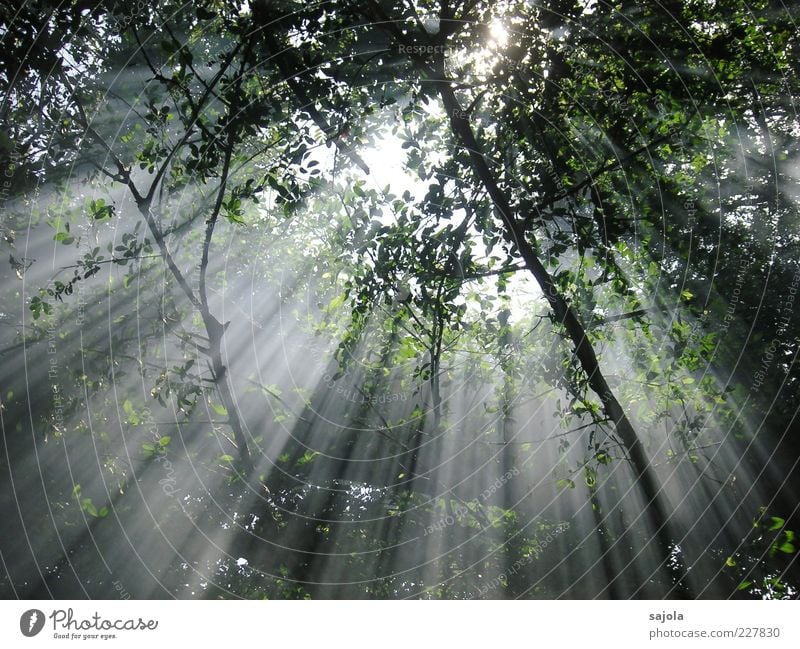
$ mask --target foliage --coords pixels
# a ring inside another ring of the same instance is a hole
[[[142,484],[169,539],[196,528],[214,537],[227,556],[208,560],[190,540],[190,562],[162,561],[151,594],[298,598],[342,593],[353,597],[594,596],[599,593],[689,596],[685,568],[709,547],[737,576],[714,574],[699,586],[716,595],[791,596],[795,550],[790,489],[751,469],[778,447],[796,459],[796,441],[782,438],[797,406],[794,250],[800,240],[793,188],[799,39],[777,3],[623,2],[361,2],[217,1],[186,4],[167,2],[145,15],[121,3],[31,3],[1,10],[5,36],[0,163],[13,183],[1,232],[26,307],[20,341],[40,358],[38,394],[15,383],[3,406],[18,438],[7,450],[10,467],[32,456],[22,434],[30,428],[48,463],[57,464],[56,439],[73,453],[103,458],[97,466],[48,476],[45,499],[57,505],[56,529],[73,528],[75,548],[112,540],[142,513],[130,494]],[[736,521],[718,537],[675,522],[694,511],[668,495],[685,482],[700,512],[716,501],[761,506],[764,492],[777,497],[751,530]],[[16,248],[24,219],[55,248],[52,277]],[[397,178],[380,187],[368,154],[398,144]],[[623,564],[624,548],[636,543],[658,576],[645,586]],[[557,554],[585,573],[567,588],[555,577]],[[644,517],[626,495],[635,484],[645,498]],[[738,492],[737,474],[759,482],[754,494]],[[277,343],[289,366],[290,377],[273,368]],[[678,561],[670,526],[687,538]],[[562,505],[549,509],[539,495],[545,490]],[[84,324],[108,321],[108,333]],[[583,542],[595,538],[601,560]],[[420,562],[407,547],[425,548]]]

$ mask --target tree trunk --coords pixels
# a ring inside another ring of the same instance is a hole
[[[229,381],[227,368],[223,362],[221,346],[225,328],[221,323],[206,311],[203,315],[203,319],[208,335],[209,345],[207,354],[210,360],[213,379],[223,406],[227,410],[228,423],[233,433],[243,471],[247,475],[253,468],[253,463],[239,414],[238,406],[234,398]]]
[[[469,153],[472,168],[489,195],[503,222],[505,238],[510,245],[517,248],[527,268],[533,275],[554,313],[565,329],[574,346],[574,353],[587,376],[591,388],[600,399],[607,417],[613,421],[627,452],[646,502],[646,516],[653,528],[660,552],[662,565],[666,567],[675,583],[678,595],[689,596],[682,567],[676,565],[672,541],[667,525],[669,517],[659,497],[659,487],[641,442],[627,416],[603,375],[595,352],[580,321],[540,260],[528,239],[523,225],[514,217],[507,198],[496,182],[470,126],[467,115],[458,101],[450,83],[441,67],[431,80],[438,88],[453,130]]]

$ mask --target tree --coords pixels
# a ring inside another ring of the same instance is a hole
[[[798,237],[790,187],[797,38],[767,1],[760,21],[740,2],[717,3],[716,13],[690,3],[597,5],[567,0],[541,7],[522,2],[340,2],[332,5],[257,1],[244,8],[236,3],[164,4],[152,15],[106,4],[34,5],[4,17],[20,66],[3,80],[6,166],[20,179],[13,206],[35,205],[60,248],[80,254],[26,301],[35,322],[20,344],[45,352],[58,326],[73,347],[57,385],[70,385],[68,412],[41,393],[33,409],[70,439],[83,406],[107,427],[118,421],[124,443],[105,442],[110,460],[99,475],[118,473],[119,491],[102,506],[88,480],[58,475],[44,499],[77,502],[88,529],[73,542],[83,548],[112,531],[105,519],[125,507],[124,491],[141,469],[130,458],[124,430],[149,425],[153,408],[176,415],[134,442],[147,464],[201,467],[200,491],[189,512],[158,495],[172,535],[188,534],[186,553],[196,557],[210,536],[247,561],[191,564],[195,573],[220,576],[215,594],[330,595],[326,585],[347,577],[356,596],[506,596],[689,596],[794,592],[782,580],[792,566],[793,493],[786,487],[767,505],[768,482],[743,495],[733,483],[742,461],[757,467],[777,444],[796,458],[796,445],[780,437],[794,415],[797,388],[792,309],[784,288],[794,285],[790,259]],[[122,414],[90,372],[73,372],[90,349],[69,327],[71,302],[104,279],[119,335],[93,346],[97,367],[116,383],[130,363],[141,376],[142,397],[125,387]],[[376,187],[370,151],[401,141],[403,177]],[[264,371],[256,334],[247,352],[248,329],[276,332],[290,372]],[[698,528],[687,517],[710,509],[737,513],[718,535]],[[752,400],[749,417],[769,413],[772,438],[755,446],[740,404]],[[741,257],[765,277],[766,293],[743,292]],[[120,311],[141,298],[155,324],[143,338],[137,317]],[[542,486],[569,502],[582,490],[584,503],[565,510],[541,504]],[[11,270],[27,283],[38,265],[12,248]],[[320,339],[320,365],[311,369],[303,346]],[[744,349],[761,375],[747,375],[737,356]],[[558,543],[564,560],[547,559],[542,544]],[[769,358],[750,334],[763,325]],[[10,219],[3,232],[9,246],[19,226]],[[180,570],[164,565],[172,584],[184,583]],[[785,394],[785,408],[771,409],[768,396]],[[19,423],[25,400],[8,398]],[[768,391],[765,365],[780,370]],[[444,546],[439,568],[428,555]],[[36,198],[35,185],[58,189]],[[15,462],[31,453],[20,443]],[[301,295],[313,296],[300,314]]]

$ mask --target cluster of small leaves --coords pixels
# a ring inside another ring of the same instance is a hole
[[[166,455],[169,446],[171,442],[171,436],[160,436],[157,441],[149,442],[142,442],[141,447],[143,454],[146,459],[151,459]]]
[[[94,504],[92,498],[86,497],[82,497],[82,490],[80,484],[75,484],[72,494],[77,501],[81,510],[93,518],[104,518],[108,515],[110,511],[108,506],[102,506],[99,510]]]
[[[150,395],[165,407],[168,401],[174,399],[179,411],[186,417],[191,415],[204,393],[204,389],[200,377],[191,371],[195,363],[195,358],[190,358],[184,363],[163,371],[159,374]]]
[[[52,286],[40,290],[39,295],[32,297],[29,307],[35,320],[43,314],[48,315],[52,314],[52,304],[49,300],[63,301],[64,297],[72,295],[76,284],[100,272],[103,264],[111,264],[119,266],[127,266],[130,262],[141,259],[143,255],[152,255],[153,249],[150,240],[146,237],[141,238],[137,233],[141,225],[139,222],[132,233],[124,233],[119,244],[108,243],[107,247],[110,257],[100,254],[100,247],[95,247],[78,259],[73,269],[73,275],[68,281],[54,280]],[[113,206],[105,205],[101,198],[91,203],[91,213],[95,219],[108,218],[113,212]],[[76,242],[70,233],[70,222],[64,222],[53,237],[66,246]],[[127,275],[124,280],[124,287],[128,286],[131,276]]]
[[[762,506],[753,521],[752,533],[746,544],[732,555],[726,558],[724,563],[726,571],[734,573],[738,582],[736,588],[762,599],[788,599],[796,597],[798,587],[787,582],[782,574],[781,566],[785,567],[792,562],[797,551],[795,532],[787,528],[785,519],[771,514]]]

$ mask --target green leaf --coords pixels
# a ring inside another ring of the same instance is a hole
[[[752,585],[752,581],[743,581],[738,585],[737,589],[740,590],[744,590],[751,586]]]
[[[771,517],[772,525],[767,529],[770,531],[776,531],[782,528],[785,523],[785,520],[779,517]]]
[[[228,464],[233,463],[235,459],[232,455],[226,454],[225,454],[218,457],[218,462],[222,463],[223,464]]]
[[[93,517],[98,517],[98,512],[91,499],[87,498],[82,501],[82,509],[87,513]]]
[[[227,410],[224,406],[215,404],[211,403],[213,404],[210,404],[212,409],[217,415],[221,416],[225,416],[229,415]]]
[[[319,453],[315,451],[314,452],[310,451],[306,451],[301,458],[299,458],[295,464],[297,467],[303,466],[313,461]]]
[[[111,205],[106,205],[104,199],[97,199],[92,201],[89,206],[89,211],[92,218],[96,220],[99,220],[113,216],[115,207]]]
[[[570,479],[559,479],[556,483],[556,487],[563,489],[567,488],[574,489],[575,485],[574,481]]]
[[[327,311],[333,311],[337,309],[343,305],[346,299],[346,295],[344,293],[333,298],[328,305]]]

